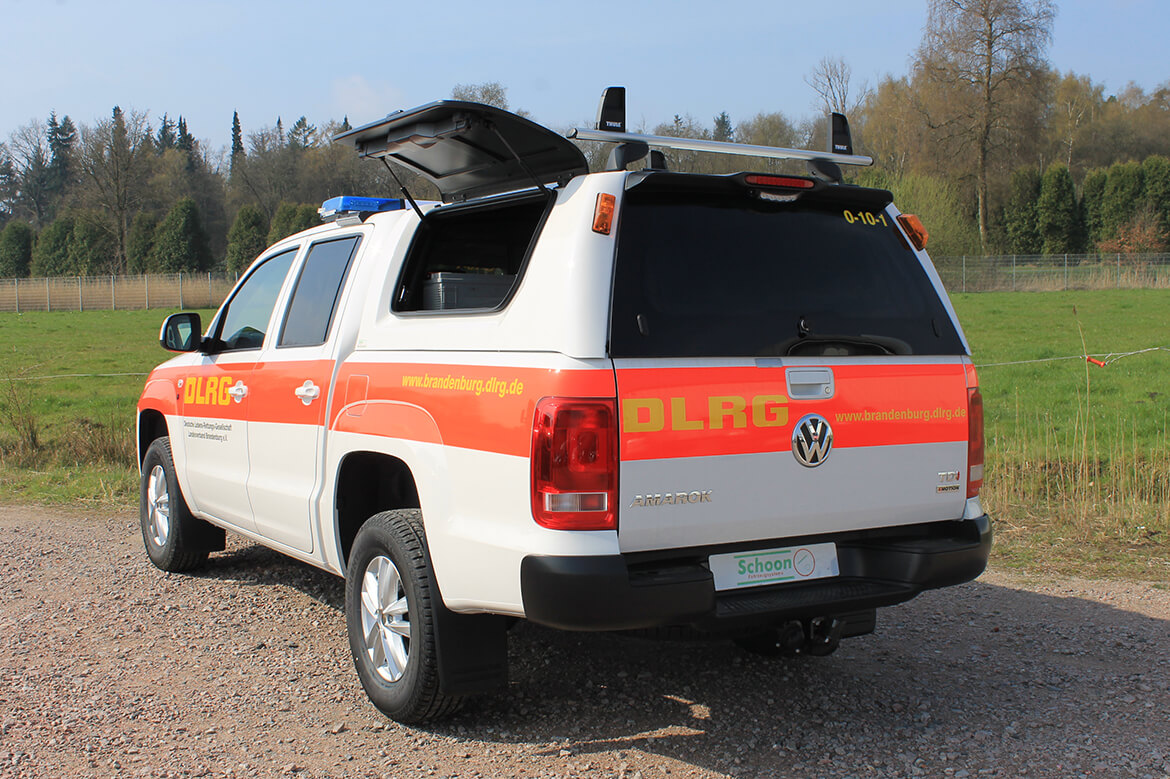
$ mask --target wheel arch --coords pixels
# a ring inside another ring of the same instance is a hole
[[[346,570],[354,540],[365,521],[376,514],[387,511],[421,507],[415,478],[409,466],[401,459],[392,455],[370,451],[357,451],[346,454],[338,468],[334,500],[336,516],[335,528],[338,557],[342,570]]]
[[[137,442],[138,448],[137,453],[139,466],[141,466],[143,459],[148,448],[156,439],[168,436],[169,432],[165,417],[162,412],[152,408],[141,409],[138,417],[137,434]]]

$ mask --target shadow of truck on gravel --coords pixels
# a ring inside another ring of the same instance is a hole
[[[877,633],[844,642],[833,656],[767,659],[751,655],[724,641],[655,641],[614,634],[561,632],[522,622],[510,632],[508,688],[470,701],[460,714],[426,729],[435,736],[535,746],[538,753],[561,757],[583,772],[592,755],[644,753],[714,771],[747,776],[926,775],[993,770],[1017,775],[1128,774],[1162,776],[1170,770],[1170,622],[1077,597],[1061,597],[978,582],[926,593],[911,602],[879,611]],[[287,585],[332,608],[342,620],[344,581],[260,547],[246,547],[212,558],[199,575],[232,586]],[[1170,600],[1168,590],[1150,590]]]

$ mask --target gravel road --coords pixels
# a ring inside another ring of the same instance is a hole
[[[0,776],[594,777],[774,776],[779,777],[1170,777],[1170,589],[1163,585],[1066,580],[1030,581],[999,573],[880,612],[876,634],[849,640],[831,657],[763,660],[723,643],[665,643],[611,635],[558,633],[522,623],[510,634],[511,683],[497,696],[476,700],[452,720],[417,730],[386,721],[368,704],[355,676],[344,632],[342,580],[235,538],[196,575],[163,574],[148,564],[133,514],[66,512],[38,507],[0,506]]]

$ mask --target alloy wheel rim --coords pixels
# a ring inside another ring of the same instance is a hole
[[[392,561],[387,556],[376,556],[368,564],[362,578],[361,593],[361,608],[362,630],[367,659],[377,674],[386,682],[396,682],[403,676],[409,660],[410,628],[408,605],[401,575]]]
[[[155,465],[148,478],[147,501],[149,531],[152,542],[159,547],[165,546],[170,535],[170,502],[169,493],[165,471],[161,465]]]

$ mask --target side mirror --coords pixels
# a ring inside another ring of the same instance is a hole
[[[199,349],[202,339],[201,317],[198,313],[190,312],[184,312],[168,316],[162,325],[159,338],[160,344],[164,349],[174,352],[193,352]]]

